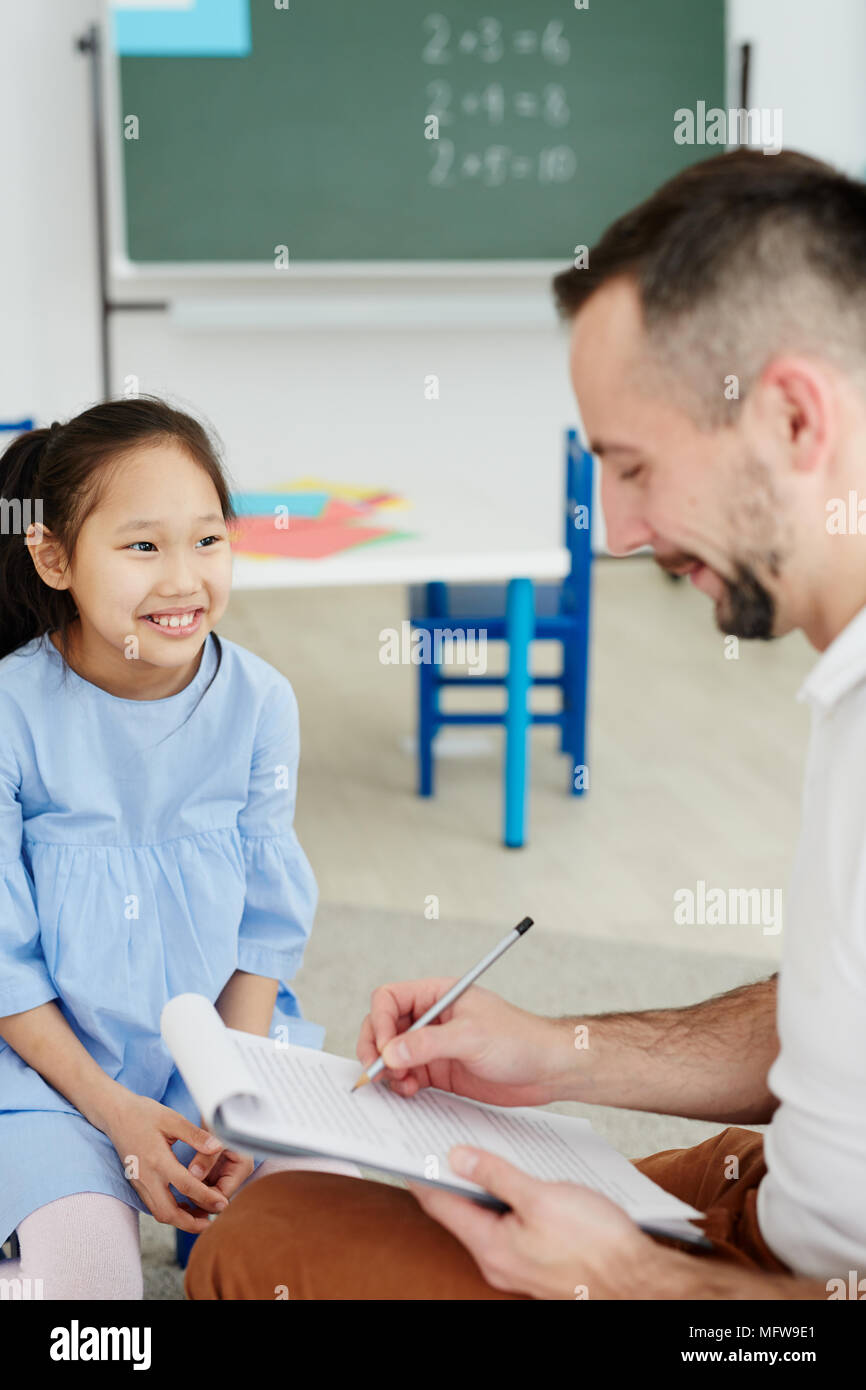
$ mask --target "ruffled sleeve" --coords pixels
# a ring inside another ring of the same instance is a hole
[[[28,1010],[58,997],[49,975],[42,950],[34,884],[22,857],[22,815],[20,799],[20,774],[7,748],[0,753],[0,1017]]]
[[[246,895],[238,942],[238,969],[279,980],[292,979],[300,967],[316,909],[318,890],[312,870],[293,827],[299,756],[299,726],[297,700],[287,680],[274,686],[263,706],[255,743],[247,804],[238,819],[246,871]]]

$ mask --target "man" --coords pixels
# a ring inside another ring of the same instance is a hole
[[[559,305],[572,318],[571,373],[592,449],[603,461],[602,491],[609,543],[617,554],[650,545],[661,567],[689,578],[712,601],[723,633],[766,639],[800,627],[821,656],[804,687],[813,715],[801,838],[793,871],[780,976],[686,1009],[559,1020],[537,1018],[476,987],[437,1023],[395,1040],[451,982],[426,979],[376,990],[356,1050],[365,1066],[382,1050],[392,1088],[406,1097],[428,1084],[495,1104],[524,1105],[567,1099],[694,1117],[730,1126],[704,1145],[649,1157],[637,1166],[703,1212],[715,1253],[704,1256],[643,1234],[615,1204],[579,1185],[536,1182],[494,1155],[453,1149],[453,1166],[511,1204],[502,1217],[453,1195],[414,1185],[411,1192],[325,1173],[275,1175],[243,1192],[196,1243],[186,1281],[192,1298],[272,1298],[285,1285],[293,1298],[575,1298],[735,1299],[828,1297],[828,1280],[866,1273],[866,750],[866,564],[857,524],[827,524],[866,487],[866,189],[807,156],[739,151],[694,165],[611,226],[589,256],[589,268],[568,270],[554,280]],[[588,1023],[590,1047],[573,1049],[574,1024]],[[742,1125],[769,1123],[766,1141]]]

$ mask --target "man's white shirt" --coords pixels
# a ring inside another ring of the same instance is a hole
[[[798,694],[811,704],[812,725],[805,775],[802,824],[786,905],[778,999],[779,1054],[769,1073],[769,1087],[780,1101],[764,1140],[768,1171],[758,1189],[757,1212],[761,1232],[772,1251],[796,1273],[819,1278],[866,1276],[866,608],[862,610],[825,650]]]

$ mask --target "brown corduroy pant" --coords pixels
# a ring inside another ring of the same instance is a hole
[[[195,1242],[185,1277],[186,1296],[194,1300],[454,1300],[524,1299],[524,1295],[501,1292],[488,1285],[468,1251],[442,1226],[426,1214],[407,1190],[339,1174],[298,1170],[266,1177],[241,1191]],[[716,1248],[693,1258],[723,1258],[769,1271],[791,1273],[770,1251],[759,1232],[756,1213],[757,1187],[765,1172],[762,1135],[732,1126],[696,1147],[664,1151],[636,1161],[635,1166],[666,1190],[707,1214],[701,1228]],[[692,1247],[663,1239],[661,1243],[688,1251]]]

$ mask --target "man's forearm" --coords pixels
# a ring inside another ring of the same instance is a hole
[[[776,1028],[776,976],[686,1008],[603,1015],[557,1020],[564,1045],[573,1047],[573,1059],[557,1099],[629,1108],[724,1123],[767,1123],[778,1103],[766,1085],[767,1073],[780,1048]]]
[[[656,1257],[641,1274],[641,1293],[637,1296],[650,1299],[673,1300],[828,1300],[827,1283],[816,1279],[779,1274],[747,1268],[732,1261],[686,1254],[679,1251],[659,1248]]]

